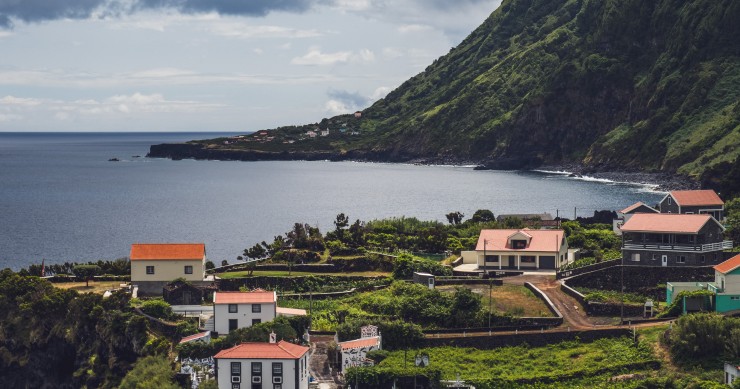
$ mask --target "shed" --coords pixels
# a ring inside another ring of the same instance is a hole
[[[413,272],[413,282],[427,286],[430,289],[434,289],[435,285],[435,276],[429,273],[417,272]]]

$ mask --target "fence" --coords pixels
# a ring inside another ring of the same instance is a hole
[[[615,259],[601,262],[594,264],[581,267],[573,269],[565,270],[556,273],[556,279],[561,279],[571,277],[582,274],[614,266],[619,265],[622,259]]]

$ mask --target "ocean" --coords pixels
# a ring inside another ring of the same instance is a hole
[[[145,158],[150,145],[229,135],[221,133],[0,133],[0,268],[18,269],[34,263],[78,262],[126,257],[134,242],[205,242],[209,258],[218,264],[223,260],[233,262],[243,249],[286,232],[297,222],[320,226],[323,233],[332,227],[337,213],[346,213],[352,221],[399,216],[445,221],[445,213],[460,211],[469,217],[478,209],[490,209],[494,214],[547,212],[567,217],[592,215],[595,210],[620,209],[637,201],[655,205],[663,195],[646,186],[570,177],[553,172],[477,171],[469,166],[423,166],[400,164],[314,161],[281,161],[259,162],[171,160]]]

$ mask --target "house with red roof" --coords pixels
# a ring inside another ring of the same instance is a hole
[[[206,252],[204,243],[134,243],[131,248],[130,256],[131,266],[131,280],[134,284],[139,281],[171,281],[180,278],[190,281],[203,281],[205,274]]]
[[[369,325],[361,328],[361,338],[337,343],[340,350],[341,360],[340,368],[344,370],[350,367],[354,367],[372,365],[373,361],[368,359],[366,356],[368,352],[382,349],[382,338],[377,326]]]
[[[214,356],[218,389],[246,388],[294,389],[309,389],[309,352],[310,348],[294,344],[282,340],[275,343],[243,343],[234,347],[221,351]]]
[[[713,267],[715,274],[714,282],[668,282],[666,285],[667,304],[671,304],[681,291],[686,291],[707,290],[713,293],[711,300],[707,301],[701,301],[692,303],[689,298],[683,297],[683,312],[685,313],[690,311],[699,309],[703,310],[708,308],[717,312],[729,314],[740,314],[740,253],[727,260]]]
[[[266,291],[260,289],[249,292],[230,292],[222,291],[214,292],[213,299],[214,311],[213,322],[215,331],[220,334],[226,334],[233,330],[251,326],[259,323],[272,321],[277,316],[301,316],[306,315],[306,311],[302,309],[294,309],[277,307],[277,295],[275,291]]]
[[[555,270],[566,264],[568,246],[564,231],[559,229],[536,230],[536,229],[522,228],[524,229],[491,229],[481,230],[475,251],[466,251],[462,253],[463,261],[463,266],[473,266],[479,271],[504,270],[535,270],[542,269]]]
[[[638,213],[631,216],[621,228],[623,236],[622,252],[625,265],[660,266],[704,266],[716,264],[724,260],[723,250],[733,248],[732,242],[723,240],[724,227],[713,217],[709,214]]]
[[[660,213],[697,214],[707,214],[711,215],[716,219],[721,221],[724,217],[724,203],[714,190],[684,190],[680,191],[671,191],[663,198],[659,204]]]
[[[620,235],[622,234],[621,230],[621,226],[634,214],[639,213],[659,213],[660,211],[656,209],[649,206],[642,202],[638,202],[623,209],[616,211],[617,215],[617,218],[613,220],[613,230],[615,234]]]

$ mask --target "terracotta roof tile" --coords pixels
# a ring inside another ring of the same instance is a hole
[[[714,266],[714,269],[724,274],[726,274],[731,272],[739,267],[740,267],[740,254],[739,254],[719,264]]]
[[[705,224],[711,220],[715,220],[709,214],[667,214],[663,213],[655,214],[651,214],[636,213],[620,228],[624,232],[653,232],[676,233],[698,233]]]
[[[341,342],[339,344],[342,350],[374,346],[379,346],[380,337],[368,337],[370,338],[365,338]]]
[[[227,292],[219,291],[214,293],[213,300],[215,304],[245,304],[268,303],[275,303],[277,299],[275,291],[240,292]]]
[[[669,193],[679,205],[684,206],[717,205],[724,205],[724,203],[714,190],[685,190],[683,191],[673,191]]]
[[[625,208],[619,211],[616,211],[619,213],[626,214],[631,212],[643,206],[647,207],[651,209],[656,213],[658,213],[658,211],[649,206],[642,202],[638,202]]]
[[[522,252],[540,252],[545,251],[552,252],[559,251],[564,234],[564,230],[541,230],[523,229],[519,230],[515,229],[492,229],[490,230],[482,230],[479,237],[476,247],[476,251],[484,251],[484,245],[486,250]],[[532,237],[528,246],[524,249],[513,249],[508,244],[508,237],[518,232],[521,232]]]
[[[229,349],[223,350],[216,354],[213,358],[220,359],[298,359],[308,352],[310,348],[283,341],[282,340],[277,343],[243,343]]]
[[[210,331],[207,331],[195,334],[185,337],[181,339],[180,343],[184,343],[198,339],[205,337],[210,335]]]
[[[288,315],[303,316],[307,315],[307,311],[305,309],[289,308],[281,307],[277,307],[276,310],[276,314],[281,315]]]
[[[132,261],[137,260],[202,260],[205,256],[205,243],[165,243],[147,244],[137,243],[132,244],[130,258]]]

